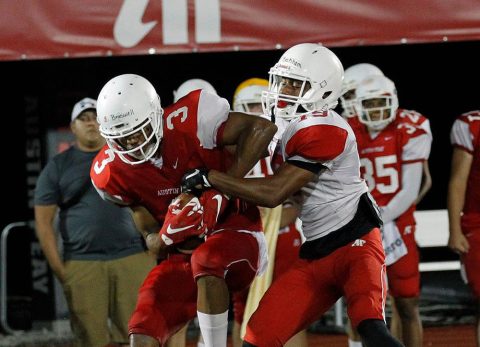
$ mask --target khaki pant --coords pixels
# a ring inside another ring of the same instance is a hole
[[[66,262],[66,272],[64,290],[70,313],[71,326],[76,339],[75,347],[102,347],[112,343],[121,343],[128,344],[128,321],[135,307],[139,288],[148,273],[155,264],[154,259],[146,253],[141,253],[110,261],[79,261],[75,260]]]

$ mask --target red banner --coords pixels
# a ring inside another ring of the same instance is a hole
[[[257,50],[267,49],[286,48],[301,42],[320,42],[327,46],[346,46],[476,40],[480,40],[480,1],[473,0],[273,0],[7,0],[0,2],[0,60],[35,59],[73,57],[172,53],[206,51]]]

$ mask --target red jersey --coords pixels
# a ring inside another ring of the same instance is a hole
[[[223,148],[217,147],[217,138],[221,136],[223,129],[223,125],[229,116],[229,105],[226,100],[213,94],[198,90],[189,94],[175,103],[165,108],[163,116],[163,136],[159,151],[150,161],[136,165],[125,164],[107,145],[102,149],[92,163],[91,173],[92,182],[103,197],[124,205],[142,205],[161,223],[164,219],[169,204],[180,192],[181,180],[186,171],[200,167],[204,167],[225,172],[232,162],[232,156]],[[261,222],[257,206],[245,203],[236,205],[234,200],[217,223],[217,230],[226,228],[256,231],[261,231]],[[241,211],[236,207],[241,205]]]
[[[394,121],[372,138],[366,126],[359,122],[350,122],[357,139],[361,165],[361,172],[368,185],[370,192],[380,207],[386,206],[402,188],[402,164],[427,161],[430,151],[431,137],[421,128],[406,120],[399,114],[411,114],[406,112],[412,112],[398,109]],[[416,205],[412,205],[401,216],[396,219],[397,223],[404,225],[411,225],[415,224],[413,213]]]
[[[462,227],[478,227],[480,224],[480,111],[477,110],[460,115],[454,123],[451,132],[451,141],[452,145],[469,153],[473,156],[473,159],[468,177],[466,193],[462,219]]]

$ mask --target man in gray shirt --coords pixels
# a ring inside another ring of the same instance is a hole
[[[124,209],[102,200],[91,183],[89,172],[92,161],[105,142],[99,133],[96,118],[96,100],[86,98],[75,104],[71,117],[71,129],[76,139],[75,144],[65,151],[57,155],[48,163],[39,176],[35,192],[35,218],[37,235],[44,253],[54,273],[62,283],[69,308],[72,328],[76,341],[76,346],[87,347],[102,347],[111,343],[115,343],[128,345],[128,320],[135,306],[138,289],[149,271],[154,265],[154,258],[146,253],[141,235],[137,232],[128,209]],[[56,240],[56,228],[62,237],[64,248],[63,258],[59,253]],[[58,210],[58,223],[54,222]]]

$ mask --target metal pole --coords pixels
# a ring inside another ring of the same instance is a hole
[[[5,332],[9,334],[14,334],[22,330],[13,330],[8,324],[7,319],[7,239],[9,234],[11,230],[15,228],[27,226],[29,224],[26,222],[15,222],[7,225],[3,230],[1,235],[0,248],[0,253],[1,257],[0,264],[0,306],[1,310],[0,315],[0,324]]]

